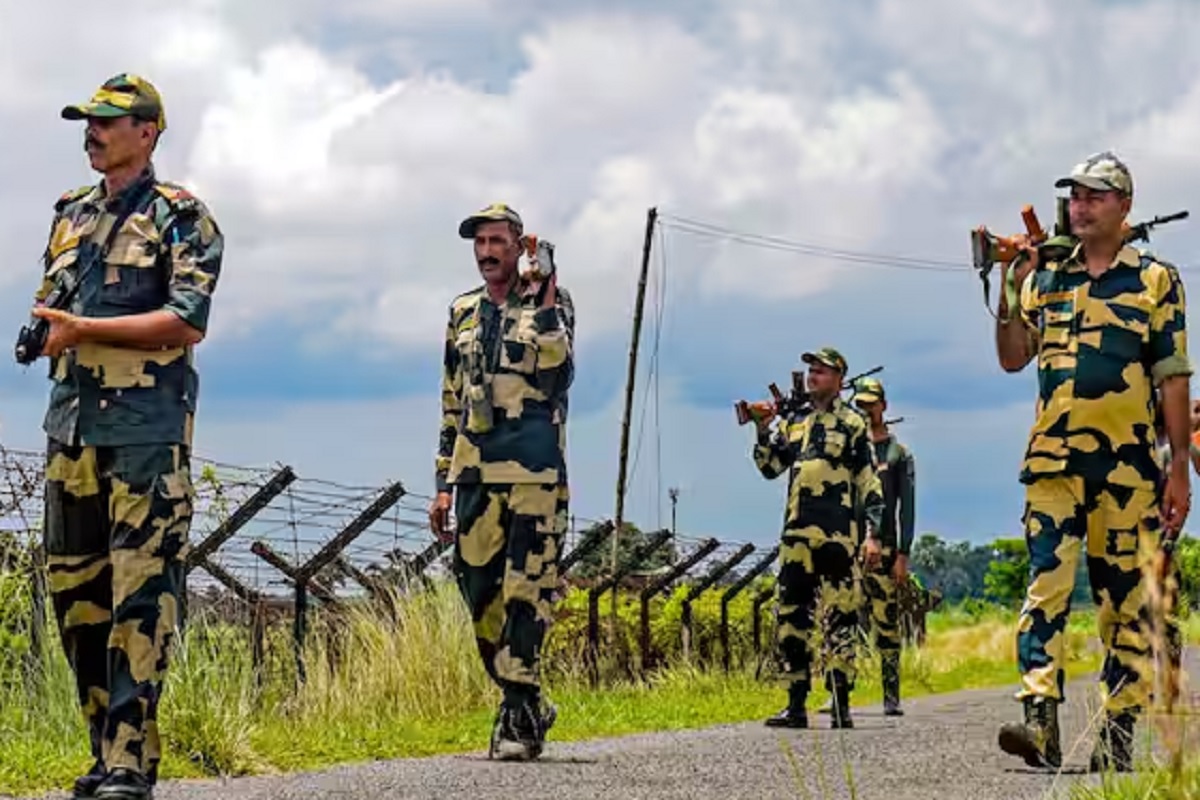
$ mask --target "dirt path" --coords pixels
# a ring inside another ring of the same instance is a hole
[[[214,781],[167,782],[155,794],[161,800],[260,800],[415,798],[434,800],[481,800],[487,798],[635,799],[848,798],[903,800],[1018,800],[1066,795],[1071,781],[1097,782],[1097,777],[1082,774],[1092,742],[1087,733],[1087,681],[1072,684],[1062,718],[1066,766],[1060,776],[1035,772],[997,750],[997,726],[1020,715],[1020,706],[1012,698],[1013,688],[968,691],[907,701],[905,718],[884,718],[879,707],[858,708],[854,731],[830,731],[826,715],[811,714],[817,730],[780,732],[752,722],[693,731],[649,734],[571,744],[551,742],[540,763],[489,763],[484,752],[350,766],[321,773]],[[1200,687],[1200,653],[1192,649],[1186,657],[1192,687]],[[795,772],[784,750],[790,747],[795,759]]]

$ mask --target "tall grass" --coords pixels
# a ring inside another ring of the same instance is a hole
[[[159,716],[164,748],[163,777],[260,774],[376,759],[485,748],[498,694],[482,669],[465,607],[453,582],[434,582],[424,590],[312,613],[303,653],[304,681],[298,673],[289,620],[268,626],[261,668],[253,664],[250,628],[228,621],[212,609],[194,608],[170,669]],[[679,594],[655,601],[652,636],[662,666],[648,675],[641,674],[635,626],[637,603],[623,595],[614,632],[604,614],[600,688],[593,689],[581,664],[586,638],[586,602],[577,590],[563,599],[544,652],[545,684],[562,711],[552,738],[562,740],[759,719],[777,711],[787,696],[773,674],[773,663],[756,655],[749,637],[749,598],[742,596],[733,608],[732,669],[728,675],[719,668],[716,592],[707,593],[696,605],[692,650],[686,655],[679,644]],[[28,641],[14,639],[14,650],[0,654],[0,792],[30,793],[63,786],[90,764],[86,732],[74,700],[71,678],[60,648],[52,637],[41,662],[18,655]],[[950,609],[930,616],[925,645],[906,648],[901,661],[905,696],[1015,682],[1014,612],[994,608]],[[1095,629],[1086,614],[1073,620],[1067,638],[1071,675],[1097,668],[1099,654],[1087,644]],[[0,597],[11,598],[0,609],[0,630],[28,616],[27,576],[0,573]],[[878,702],[881,694],[878,654],[864,644],[854,704]],[[773,635],[769,613],[764,613],[763,635]],[[42,663],[37,674],[28,674],[29,663]]]

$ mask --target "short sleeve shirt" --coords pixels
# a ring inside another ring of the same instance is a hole
[[[1020,311],[1024,324],[1036,334],[1038,382],[1036,414],[1022,468],[1021,479],[1027,483],[1040,476],[1059,474],[1079,475],[1088,480],[1150,490],[1157,482],[1154,385],[1170,376],[1192,374],[1187,351],[1184,287],[1176,268],[1128,245],[1121,250],[1108,270],[1096,278],[1089,276],[1078,245],[1069,257],[1031,272],[1022,285]]]

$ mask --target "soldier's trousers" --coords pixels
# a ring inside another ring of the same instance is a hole
[[[455,509],[458,531],[454,554],[455,573],[461,590],[472,616],[478,648],[488,674],[506,693],[519,687],[540,688],[540,652],[552,615],[551,603],[558,579],[558,568],[567,515],[568,491],[565,485],[509,484],[465,484],[456,486]]]
[[[883,548],[882,556],[879,564],[875,569],[864,569],[863,580],[863,594],[868,605],[869,617],[873,633],[872,640],[875,647],[882,652],[899,652],[901,648],[901,638],[899,626],[899,609],[897,588],[892,572],[896,558],[896,551],[892,548]]]
[[[67,660],[75,676],[78,699],[89,728],[93,756],[109,767],[136,769],[154,780],[161,754],[156,715],[170,654],[183,621],[186,549],[194,502],[188,451],[180,445],[159,444],[106,447],[65,446],[51,439],[47,445],[44,540],[53,606]]]
[[[786,679],[807,689],[812,685],[813,638],[818,599],[822,608],[821,630],[824,650],[823,658],[826,674],[834,670],[842,671],[852,687],[855,677],[855,641],[858,618],[859,596],[854,570],[855,544],[849,536],[829,536],[807,527],[803,534],[785,530],[782,538],[778,587],[778,632],[782,671]]]
[[[1088,484],[1075,476],[1054,476],[1037,480],[1026,487],[1025,527],[1031,565],[1031,579],[1019,621],[1017,644],[1022,687],[1018,697],[1037,696],[1063,699],[1064,691],[1065,630],[1078,562],[1084,549],[1093,598],[1098,608],[1099,635],[1106,653],[1101,673],[1106,709],[1115,712],[1146,708],[1153,676],[1147,614],[1149,581],[1153,578],[1148,569],[1160,539],[1157,493],[1101,484]]]
[[[880,654],[882,678],[885,699],[899,700],[901,636],[899,622],[899,607],[898,588],[892,574],[897,555],[895,548],[883,547],[879,565],[873,569],[865,569],[863,576],[863,594],[868,607],[873,643]]]

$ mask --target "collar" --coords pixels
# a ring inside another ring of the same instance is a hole
[[[1131,245],[1125,244],[1117,253],[1110,265],[1110,268],[1120,266],[1139,267],[1141,262],[1138,250]],[[1077,242],[1063,265],[1069,270],[1086,270],[1086,265],[1082,250],[1083,242]]]
[[[837,414],[844,410],[851,410],[849,404],[839,395],[835,395],[828,409],[824,410],[819,410],[819,413]]]
[[[100,204],[107,206],[112,211],[122,210],[136,198],[142,195],[156,180],[155,171],[152,164],[148,164],[137,177],[111,197],[107,196],[104,181],[99,182],[93,195],[94,199]]]

